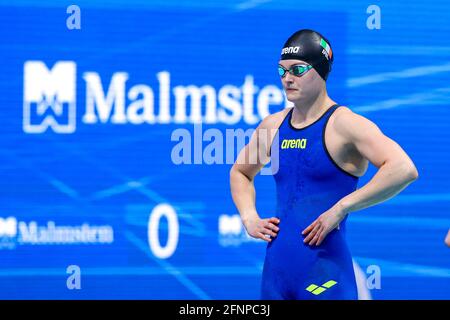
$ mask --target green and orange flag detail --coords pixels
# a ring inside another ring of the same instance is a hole
[[[331,60],[332,55],[332,51],[331,48],[327,42],[322,38],[321,37],[320,45],[324,48],[328,55]]]

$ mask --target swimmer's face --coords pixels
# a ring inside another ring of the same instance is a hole
[[[311,99],[315,99],[321,91],[325,85],[325,81],[321,77],[314,68],[312,68],[300,76],[295,76],[288,72],[286,72],[284,77],[281,77],[281,81],[286,94],[288,100],[295,103],[297,101],[307,101]],[[310,65],[302,60],[290,59],[288,60],[280,60],[278,64],[287,69],[288,69],[296,65]]]

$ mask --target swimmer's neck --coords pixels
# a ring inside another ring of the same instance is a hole
[[[294,109],[292,117],[292,122],[294,125],[307,123],[315,120],[319,117],[330,107],[337,103],[328,96],[326,88],[323,88],[317,96],[307,99],[298,100],[294,102]]]

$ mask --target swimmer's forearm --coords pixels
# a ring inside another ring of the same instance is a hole
[[[230,185],[232,197],[235,204],[239,212],[244,225],[250,220],[255,217],[259,217],[257,213],[255,204],[256,194],[253,181],[237,169],[233,168],[230,172]]]
[[[416,168],[412,165],[400,162],[389,161],[382,165],[370,181],[362,187],[341,199],[338,204],[345,214],[355,211],[361,210],[385,201],[393,197],[399,193],[415,180],[419,177]]]

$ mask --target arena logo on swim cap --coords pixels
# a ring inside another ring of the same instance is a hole
[[[321,39],[320,44],[323,48],[322,52],[326,58],[328,60],[332,58],[332,52],[331,48],[327,42],[322,38]]]
[[[285,54],[294,53],[298,53],[298,52],[300,48],[299,46],[294,46],[296,47],[286,47],[282,49],[281,53],[282,55]]]

